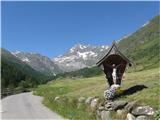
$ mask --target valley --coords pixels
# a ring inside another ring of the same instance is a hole
[[[76,44],[64,54],[54,58],[49,58],[43,55],[36,53],[23,52],[19,51],[13,52],[8,51],[2,48],[1,51],[1,57],[2,65],[1,63],[2,75],[2,91],[6,89],[14,89],[25,88],[33,90],[35,95],[38,95],[44,97],[43,104],[61,115],[65,118],[76,120],[78,119],[81,120],[100,120],[96,116],[94,112],[89,109],[86,105],[82,105],[81,109],[77,109],[76,101],[81,97],[99,97],[101,101],[104,101],[103,93],[108,87],[105,76],[101,69],[95,65],[98,60],[104,55],[105,55],[109,47],[108,45],[104,45],[100,46],[92,45]],[[143,105],[149,105],[156,110],[160,109],[158,105],[160,100],[159,97],[159,67],[160,63],[159,50],[159,26],[160,28],[159,20],[160,16],[156,16],[147,23],[147,24],[142,27],[129,36],[125,37],[119,41],[116,41],[116,43],[119,48],[124,54],[130,58],[133,63],[132,67],[126,69],[126,74],[122,82],[123,90],[126,90],[135,86],[140,85],[145,86],[145,89],[126,95],[120,97],[116,100],[121,100],[132,101],[136,100],[138,104]],[[56,97],[62,97],[62,103],[58,104],[54,101]],[[114,119],[117,119],[114,113],[110,116]]]

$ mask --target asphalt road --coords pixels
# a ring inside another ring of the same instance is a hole
[[[40,120],[38,119],[53,120],[64,120],[64,118],[63,118],[57,114],[53,112],[46,107],[41,103],[42,101],[42,97],[32,95],[32,93],[30,92],[26,93],[23,93],[10,96],[6,97],[7,98],[2,99],[2,108],[1,110],[2,120],[10,119],[14,120],[19,119],[19,120],[28,119],[28,120],[35,119]]]

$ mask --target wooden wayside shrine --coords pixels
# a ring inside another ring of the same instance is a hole
[[[121,84],[122,77],[123,75],[127,65],[131,66],[132,64],[132,62],[125,56],[119,51],[118,47],[117,47],[115,42],[113,42],[111,47],[110,47],[105,55],[96,63],[98,67],[99,66],[100,66],[106,75],[106,77],[110,86],[113,84],[114,84],[112,75],[113,69],[113,68],[109,66],[112,66],[114,64],[116,67],[117,65],[116,72],[116,84],[122,85]]]

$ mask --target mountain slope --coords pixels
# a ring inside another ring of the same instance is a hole
[[[52,76],[58,73],[62,72],[62,70],[52,61],[47,57],[36,53],[31,53],[23,52],[15,51],[17,52],[12,52],[12,54],[27,64],[35,70],[40,72],[48,76]]]
[[[95,65],[95,62],[96,64],[98,58],[102,55],[103,55],[104,51],[109,48],[107,47],[109,46],[103,46],[87,45],[77,44],[71,48],[68,52],[63,55],[59,56],[55,58],[53,58],[53,61],[62,69],[66,72],[78,70],[86,67],[90,67],[94,65]]]
[[[159,55],[160,35],[159,37],[160,32],[159,30],[160,26],[159,22],[160,18],[160,16],[156,16],[141,28],[131,35],[126,38],[121,40],[118,44],[118,45],[122,52],[126,54],[128,56],[137,64],[148,65],[153,66],[157,65],[157,64],[160,59],[159,60]]]
[[[38,84],[43,83],[46,79],[47,81],[47,77],[41,74],[33,69],[25,63],[18,59],[14,56],[8,51],[4,49],[1,49],[1,76],[2,74],[1,83],[2,90],[9,87],[9,88],[13,88],[18,87],[22,83],[23,83],[27,86],[25,87],[33,87]]]

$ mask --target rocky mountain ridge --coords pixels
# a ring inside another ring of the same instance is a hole
[[[61,68],[60,70],[59,68],[55,63],[51,61],[51,59],[47,57],[37,53],[33,53],[25,52],[15,51],[17,52],[12,52],[12,54],[21,60],[26,63],[30,66],[37,71],[38,71],[45,74],[49,76],[55,75],[62,72]]]
[[[89,67],[94,66],[97,61],[97,59],[101,57],[106,51],[109,47],[108,45],[99,46],[93,45],[76,44],[76,45],[71,48],[68,52],[63,55],[57,57],[52,59],[60,68],[68,72],[71,71],[72,71],[84,68],[85,67]]]
[[[59,73],[73,71],[81,69],[86,67],[90,67],[94,66],[97,61],[98,58],[101,57],[102,53],[105,53],[109,46],[105,45],[104,46],[88,45],[80,44],[76,44],[67,52],[65,54],[52,59],[49,58],[40,54],[31,52],[23,52],[19,51],[11,52],[14,56],[18,58],[22,61],[26,63],[34,69],[39,72],[44,73],[48,75],[55,75]]]

